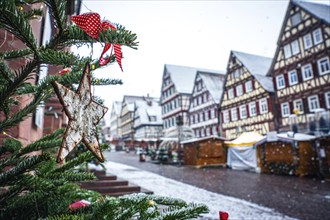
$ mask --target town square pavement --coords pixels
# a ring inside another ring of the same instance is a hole
[[[132,166],[147,171],[151,172],[188,184],[213,192],[245,200],[267,207],[272,208],[286,215],[300,219],[313,219],[321,220],[330,219],[330,182],[314,177],[301,177],[281,175],[265,174],[260,174],[251,172],[234,170],[227,168],[218,167],[214,168],[198,168],[190,166],[159,164],[152,162],[148,156],[145,162],[140,162],[138,155],[133,152],[126,153],[122,151],[118,152],[113,151],[104,153],[107,160]]]

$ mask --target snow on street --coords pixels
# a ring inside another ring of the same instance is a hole
[[[206,219],[219,219],[218,212],[221,210],[229,213],[229,219],[232,220],[237,219],[244,220],[274,220],[281,219],[285,220],[294,219],[284,215],[272,209],[262,206],[243,200],[215,193],[170,179],[153,173],[141,170],[134,167],[114,162],[107,162],[104,164],[107,168],[107,172],[115,175],[119,178],[127,180],[132,183],[140,186],[143,188],[153,191],[155,195],[167,196],[182,199],[188,202],[201,203],[205,204],[210,208],[210,212],[202,216]]]

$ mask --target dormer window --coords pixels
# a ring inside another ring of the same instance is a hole
[[[292,26],[296,26],[297,25],[301,22],[301,18],[300,13],[298,13],[294,14],[292,17],[291,15],[291,20]]]

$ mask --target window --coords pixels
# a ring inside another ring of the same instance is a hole
[[[245,88],[246,92],[248,92],[252,91],[252,81],[247,81],[245,84]]]
[[[321,43],[323,39],[322,38],[321,29],[319,28],[314,31],[313,32],[313,37],[314,43],[315,45]]]
[[[295,55],[299,53],[300,52],[299,47],[299,45],[298,40],[296,40],[291,43],[292,54]]]
[[[303,106],[303,104],[302,99],[297,99],[299,100],[294,100],[293,103],[293,108],[294,110],[298,110],[299,112],[299,114],[304,113]]]
[[[232,99],[234,97],[234,93],[233,88],[232,88],[228,90],[228,99]]]
[[[247,112],[246,107],[247,106],[244,105],[240,106],[239,110],[240,108],[240,118],[242,119],[247,118]]]
[[[210,118],[215,118],[215,112],[218,110],[214,109],[214,111],[210,110]]]
[[[330,68],[329,59],[330,58],[327,57],[323,58],[319,60],[318,61],[318,70],[320,75],[324,75],[325,74],[330,73]]]
[[[242,71],[241,69],[236,69],[234,72],[234,77],[236,78],[240,76]]]
[[[257,114],[256,109],[256,103],[255,102],[251,102],[250,104],[249,102],[249,112],[250,116],[255,116]]]
[[[290,111],[289,104],[287,101],[286,103],[282,103],[281,106],[281,111],[282,117],[286,117],[290,115]]]
[[[265,97],[263,100],[262,98],[259,102],[260,113],[263,114],[263,113],[267,113],[268,111],[267,99]]]
[[[285,58],[288,58],[292,56],[290,44],[288,44],[284,46],[284,52]]]
[[[326,108],[330,109],[330,92],[326,92],[325,94],[325,98]]]
[[[319,108],[319,102],[318,97],[319,96],[316,95],[308,97],[308,103],[310,112],[314,112],[315,110]]]
[[[229,117],[229,113],[227,109],[226,111],[223,112],[223,119],[224,121],[222,122],[227,123],[230,121]]]
[[[243,92],[242,85],[238,85],[236,88],[236,95],[239,96],[243,95]]]
[[[313,78],[312,68],[311,64],[308,64],[302,67],[302,72],[303,80],[305,81],[310,79]]]
[[[301,17],[299,12],[297,13],[292,16],[291,15],[291,20],[292,26],[294,26],[298,25],[301,21]]]
[[[296,70],[293,70],[288,72],[289,83],[290,85],[294,85],[298,83],[298,79]]]
[[[237,109],[236,108],[232,108],[231,111],[231,117],[232,121],[236,121],[238,119],[237,116]]]
[[[309,34],[306,34],[303,38],[304,42],[304,46],[305,50],[311,48],[312,46],[312,40],[310,32]]]
[[[276,79],[277,89],[281,89],[285,87],[285,83],[283,74],[282,74],[278,76],[276,76]]]

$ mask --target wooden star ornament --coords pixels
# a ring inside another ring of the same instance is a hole
[[[57,162],[62,162],[69,153],[82,141],[101,163],[105,161],[99,145],[96,127],[100,120],[104,116],[108,109],[108,108],[96,102],[92,99],[91,91],[90,72],[90,67],[89,63],[86,63],[80,83],[76,92],[73,91],[55,81],[51,82],[69,120],[57,158]]]

